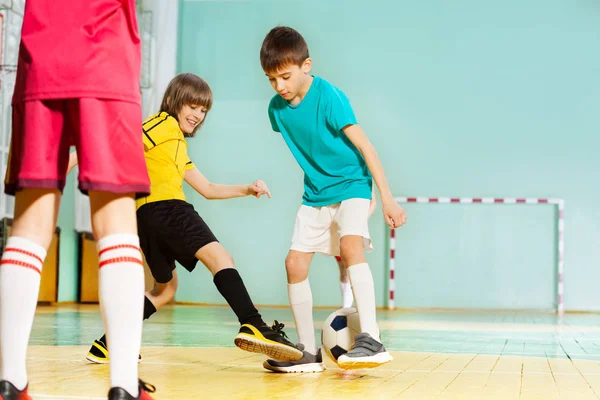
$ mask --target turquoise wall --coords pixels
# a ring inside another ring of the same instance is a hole
[[[600,310],[600,262],[600,211],[598,207],[600,162],[597,151],[600,146],[600,9],[595,2],[546,0],[481,2],[317,0],[293,1],[246,0],[242,1],[180,1],[178,70],[195,72],[210,82],[216,101],[199,136],[190,141],[190,156],[211,181],[223,183],[246,183],[260,177],[270,185],[274,198],[257,200],[251,198],[210,202],[188,191],[189,198],[232,254],[257,304],[287,304],[284,261],[302,191],[302,174],[279,135],[271,132],[266,110],[273,92],[257,59],[261,43],[268,30],[278,24],[292,25],[306,37],[314,63],[313,72],[341,87],[350,97],[360,123],[378,150],[395,196],[489,196],[560,197],[566,200],[565,300],[567,310]],[[553,308],[555,280],[555,211],[551,206],[409,205],[409,223],[398,232],[397,306],[403,307]],[[316,305],[340,304],[335,262],[318,255],[309,274]],[[368,257],[375,277],[378,305],[386,304],[386,231],[380,211],[369,221],[376,251]],[[178,301],[223,303],[205,269],[189,275],[183,270]]]
[[[78,289],[79,275],[78,264],[79,260],[78,247],[78,237],[75,231],[75,214],[74,216],[75,205],[74,190],[76,190],[76,179],[78,172],[76,168],[67,178],[67,183],[63,193],[57,225],[61,228],[60,245],[59,251],[60,259],[58,294],[58,302],[70,302],[77,301],[78,297]]]

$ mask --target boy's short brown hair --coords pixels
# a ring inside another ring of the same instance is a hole
[[[309,52],[307,44],[301,34],[292,28],[285,26],[279,26],[272,29],[266,36],[261,47],[260,56],[261,66],[266,73],[272,73],[278,71],[279,69],[288,65],[296,65],[301,66],[304,61],[309,57]]]
[[[190,105],[206,107],[207,112],[211,109],[213,100],[212,92],[210,86],[203,79],[196,75],[191,73],[181,73],[174,77],[170,82],[165,91],[160,108],[160,112],[166,112],[177,119],[179,113],[184,105]],[[204,122],[204,120],[189,134],[184,132],[184,136],[189,137],[193,137]]]

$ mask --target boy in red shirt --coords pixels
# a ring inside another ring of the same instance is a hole
[[[30,400],[27,392],[26,353],[37,301],[42,267],[56,222],[69,159],[69,147],[74,144],[79,156],[79,190],[89,194],[94,235],[98,244],[100,263],[99,281],[100,303],[111,354],[109,399],[151,399],[148,393],[154,389],[138,380],[138,358],[141,342],[142,313],[144,301],[144,272],[137,233],[134,196],[149,194],[149,182],[139,127],[142,121],[139,89],[141,54],[134,0],[27,0],[25,7],[15,89],[12,104],[12,137],[4,192],[16,196],[12,236],[8,238],[0,266],[0,350],[1,358],[0,399]]]

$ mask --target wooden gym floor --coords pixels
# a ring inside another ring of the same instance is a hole
[[[161,310],[145,323],[140,376],[157,387],[155,399],[411,399],[415,400],[494,399],[556,399],[575,400],[600,399],[600,314],[568,315],[561,318],[551,314],[522,312],[378,312],[384,343],[394,356],[394,361],[377,369],[346,372],[327,359],[327,371],[320,374],[275,374],[261,368],[264,356],[244,352],[232,346],[238,325],[233,313],[226,307],[171,306]],[[39,306],[34,324],[28,356],[30,391],[34,399],[105,399],[108,386],[108,365],[90,365],[84,358],[91,343],[103,333],[98,306],[60,305],[49,307]],[[296,335],[290,310],[281,308],[261,309],[266,321],[276,319],[286,324],[286,331],[295,342]],[[332,310],[315,310],[315,323],[318,327]]]

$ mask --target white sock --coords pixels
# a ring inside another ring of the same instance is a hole
[[[26,369],[26,360],[27,348],[36,309],[43,263],[46,256],[46,249],[36,243],[24,238],[16,237],[9,237],[2,258],[0,270],[0,333],[1,379],[11,382],[17,389],[22,390],[27,386],[28,380]]]
[[[353,301],[354,301],[353,297],[352,288],[350,282],[344,282],[340,281],[340,286],[342,297],[342,307],[345,308],[352,307]]]
[[[376,320],[376,308],[374,287],[374,283],[368,263],[362,263],[351,266],[347,269],[352,287],[360,322],[362,332],[367,332],[375,339],[380,342],[378,326]]]
[[[305,350],[312,354],[316,354],[317,350],[314,332],[314,326],[312,312],[312,305],[313,305],[311,289],[308,278],[304,281],[296,284],[288,284],[288,294],[300,343],[305,346]]]
[[[141,252],[139,246],[139,237],[134,234],[112,234],[99,240],[97,244],[100,262],[99,279],[99,294],[110,359],[110,369],[111,387],[121,387],[135,397],[139,395],[138,378],[138,357],[141,345],[142,327],[144,300],[144,273]]]

